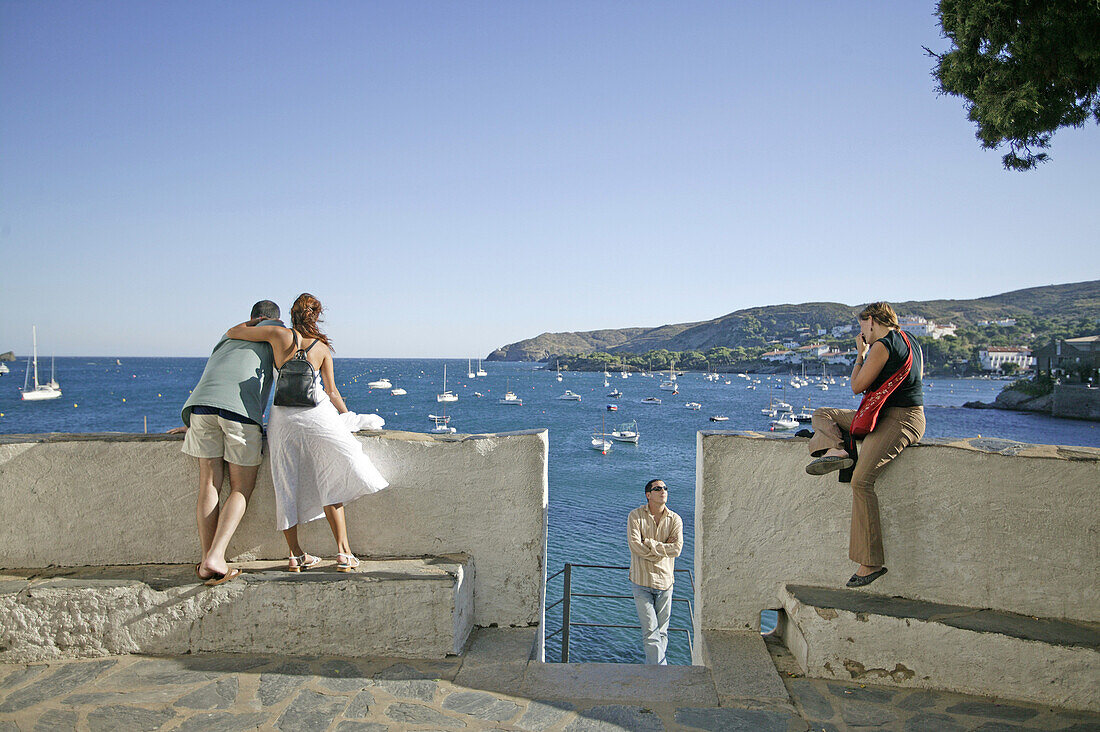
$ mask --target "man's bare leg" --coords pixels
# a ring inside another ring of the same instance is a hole
[[[221,509],[211,546],[202,561],[201,573],[222,575],[228,571],[225,555],[228,545],[243,516],[255,484],[259,466],[240,466],[228,462],[231,491]]]
[[[217,527],[219,516],[219,496],[224,477],[224,463],[222,457],[216,458],[199,458],[199,486],[197,502],[197,523],[202,555],[204,560],[209,552]]]

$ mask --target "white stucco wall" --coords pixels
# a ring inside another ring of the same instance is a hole
[[[875,593],[1039,616],[1100,621],[1100,455],[1100,450],[973,441],[947,445],[919,445],[906,449],[877,481],[888,573],[872,586]],[[847,558],[851,501],[850,485],[838,483],[836,473],[817,478],[806,474],[807,439],[775,439],[730,433],[699,432],[697,458],[695,573],[697,610],[702,628],[741,629],[759,627],[760,610],[779,607],[780,588],[787,583],[841,587],[857,566]]]
[[[359,555],[378,557],[467,553],[476,568],[474,588],[475,625],[528,625],[541,623],[547,522],[548,436],[545,430],[504,434],[442,437],[400,432],[360,433],[358,440],[392,487],[347,505],[350,544]],[[0,436],[0,568],[196,562],[199,554],[195,522],[198,462],[180,452],[180,436],[54,435],[25,440]],[[265,459],[248,511],[230,546],[229,556],[239,561],[285,557],[288,552],[281,533],[276,531],[270,471]],[[300,528],[301,543],[308,551],[327,556],[336,552],[326,521],[320,520]]]

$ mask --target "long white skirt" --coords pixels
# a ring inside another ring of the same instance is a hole
[[[332,402],[327,399],[314,407],[271,407],[268,428],[268,439],[276,505],[277,530],[282,530],[323,517],[323,506],[350,502],[364,495],[384,489],[389,485],[362,450],[361,446],[342,421]]]

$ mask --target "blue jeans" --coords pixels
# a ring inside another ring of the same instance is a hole
[[[644,647],[647,664],[667,665],[666,652],[668,636],[668,629],[671,613],[673,589],[661,590],[643,586],[631,582],[633,593],[642,630]]]

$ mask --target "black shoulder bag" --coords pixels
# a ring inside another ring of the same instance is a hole
[[[318,342],[316,340],[306,349],[298,349],[293,357],[285,363],[279,371],[273,403],[275,406],[294,407],[312,407],[324,400],[321,390],[316,388],[316,371],[308,360],[306,354]],[[298,346],[297,333],[292,330],[294,337],[294,346]]]

